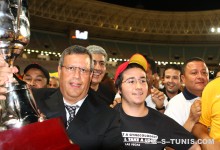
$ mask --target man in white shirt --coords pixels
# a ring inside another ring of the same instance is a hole
[[[173,119],[189,131],[191,132],[192,129],[195,124],[198,120],[200,116],[201,112],[201,104],[200,100],[199,100],[202,94],[202,92],[204,88],[207,84],[209,80],[209,74],[207,66],[204,60],[200,58],[196,57],[188,60],[184,63],[183,70],[183,75],[181,75],[181,78],[185,86],[184,90],[170,100],[166,109],[165,114]]]

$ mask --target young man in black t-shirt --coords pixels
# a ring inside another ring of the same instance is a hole
[[[146,149],[155,150],[161,150],[166,147],[170,147],[179,150],[184,150],[189,149],[191,150],[196,149],[200,149],[199,145],[193,143],[197,142],[192,135],[180,125],[170,118],[146,106],[145,99],[147,95],[148,87],[146,72],[147,66],[147,62],[143,56],[139,54],[135,54],[135,57],[132,57],[129,61],[122,64],[117,68],[115,75],[115,83],[116,87],[121,95],[122,99],[122,103],[117,105],[115,108],[120,112],[121,122],[121,131],[123,138],[124,145],[125,149],[146,150]]]

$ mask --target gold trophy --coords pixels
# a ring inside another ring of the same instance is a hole
[[[22,53],[25,46],[29,43],[30,39],[30,26],[27,13],[27,0],[0,0],[0,54],[4,56],[5,61],[9,64],[9,67],[13,66],[14,60]],[[29,88],[25,82],[19,79],[14,74],[13,78],[9,78],[9,81],[4,85],[7,89],[6,100],[0,100],[0,132],[8,129],[17,128],[27,124],[33,123],[38,121],[40,117],[40,113],[37,108],[35,101]]]

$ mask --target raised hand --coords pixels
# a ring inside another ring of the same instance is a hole
[[[9,65],[4,61],[6,60],[4,60],[2,55],[0,55],[0,100],[4,100],[6,99],[5,95],[7,91],[8,90],[4,87],[5,83],[6,83],[11,80],[13,79],[13,73],[16,73],[18,71],[16,67],[9,67]]]
[[[164,106],[164,102],[165,98],[164,93],[155,88],[153,88],[152,90],[151,88],[151,93],[152,101],[156,104],[156,108],[162,108]]]

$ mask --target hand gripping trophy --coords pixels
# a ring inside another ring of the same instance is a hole
[[[30,28],[27,11],[27,0],[0,0],[0,55],[3,55],[4,59],[9,65],[9,67],[13,66],[14,61],[22,52],[25,46],[29,43],[30,37]],[[8,129],[20,127],[27,124],[31,123],[36,122],[40,119],[40,113],[37,108],[35,101],[29,88],[26,83],[18,79],[15,75],[4,85],[7,89],[6,100],[0,102],[0,132]]]
[[[0,100],[0,149],[8,150],[15,149],[54,149],[79,150],[79,145],[71,144],[68,137],[64,127],[63,123],[60,118],[55,118],[47,120],[41,123],[36,123],[45,120],[44,116],[38,110],[34,99],[32,93],[27,84],[19,79],[15,75],[9,79],[9,81],[4,85],[7,89],[6,100]],[[30,37],[30,29],[27,11],[27,0],[0,0],[0,54],[9,65],[9,67],[13,66],[14,61],[20,54],[25,46],[29,43]],[[45,126],[47,126],[47,130],[45,130]],[[25,136],[25,140],[19,140],[24,138]]]

